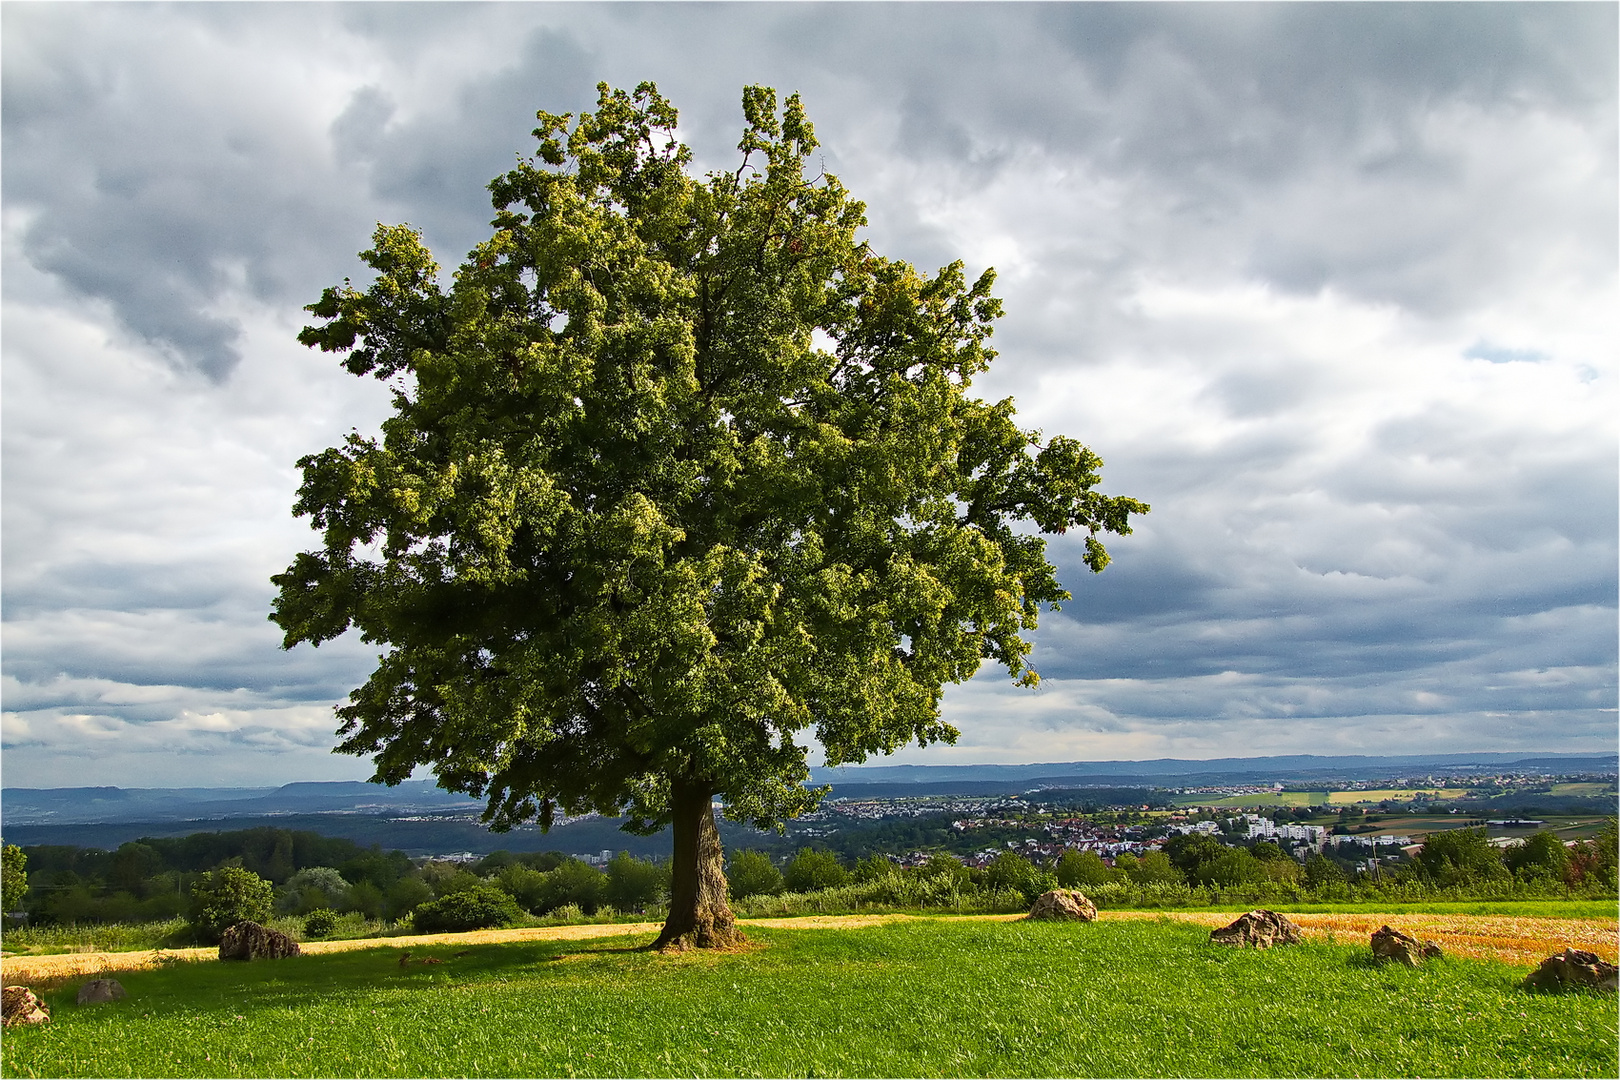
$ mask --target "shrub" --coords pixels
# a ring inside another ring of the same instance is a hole
[[[304,922],[304,934],[306,938],[317,939],[329,937],[335,932],[338,920],[336,913],[329,909],[322,908],[310,911],[306,916]]]
[[[493,885],[481,884],[471,888],[461,889],[416,907],[412,916],[413,927],[420,933],[457,932],[504,926],[522,920],[523,913],[511,896]]]
[[[767,855],[759,851],[745,850],[734,855],[727,870],[730,896],[734,899],[741,899],[749,896],[779,893],[783,887],[783,876]]]
[[[202,875],[191,889],[192,903],[189,921],[196,933],[207,940],[218,941],[226,928],[241,921],[267,922],[272,915],[274,890],[270,882],[241,867],[226,867]]]
[[[830,852],[804,848],[790,862],[783,876],[785,887],[791,892],[807,892],[842,886],[848,883],[850,878],[849,872],[840,864],[836,856]]]

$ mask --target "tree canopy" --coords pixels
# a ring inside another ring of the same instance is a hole
[[[1126,534],[1145,504],[1096,492],[1102,461],[1076,440],[1021,429],[1011,400],[983,402],[969,388],[995,355],[986,343],[1001,312],[988,270],[970,284],[959,261],[930,276],[858,239],[865,211],[834,177],[808,168],[817,142],[798,98],[747,87],[738,167],[696,179],[671,105],[648,83],[629,93],[602,85],[595,113],[539,116],[537,152],[491,183],[494,234],[471,252],[447,286],[416,230],[382,226],[362,258],[376,278],[364,291],[348,283],[323,292],[300,341],[342,355],[347,370],[387,381],[395,406],[382,431],[306,457],[295,513],[309,517],[325,542],[280,573],[273,615],[290,647],[356,630],[383,649],[375,672],[339,709],[343,752],[373,756],[377,780],[396,784],[429,765],[444,788],[484,797],[492,827],[590,810],[627,817],[637,830],[676,824],[672,924],[688,893],[725,906],[710,800],[718,796],[729,816],[768,828],[815,805],[800,733],[812,730],[832,765],[957,737],[939,713],[943,686],[970,678],[987,658],[1032,686],[1026,638],[1042,608],[1068,599],[1039,535],[1079,530],[1093,572],[1109,562],[1098,533]]]

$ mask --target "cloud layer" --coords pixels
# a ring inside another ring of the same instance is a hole
[[[289,514],[298,457],[381,421],[386,396],[291,340],[319,289],[352,273],[376,220],[416,223],[447,266],[484,236],[489,210],[483,184],[529,147],[534,112],[588,108],[597,82],[655,81],[682,109],[682,132],[706,169],[732,160],[745,82],[801,90],[824,145],[824,164],[868,204],[874,246],[930,269],[956,258],[996,267],[1007,309],[986,396],[1017,395],[1028,424],[1081,437],[1105,458],[1107,487],[1155,505],[1105,574],[1092,579],[1067,540],[1051,548],[1076,595],[1037,635],[1041,691],[1016,691],[990,670],[945,699],[962,744],[900,755],[912,761],[1006,761],[1344,751],[1612,749],[1616,742],[1616,9],[1611,5],[22,5],[3,9],[4,781],[7,785],[260,783],[367,775],[365,763],[331,756],[331,705],[366,676],[373,653],[355,641],[283,654],[268,623],[269,579],[309,538]]]

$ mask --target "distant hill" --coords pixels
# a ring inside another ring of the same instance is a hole
[[[441,790],[430,781],[413,781],[390,787],[360,782],[299,782],[272,788],[6,788],[0,795],[0,831],[11,844],[65,844],[109,848],[141,836],[170,836],[271,825],[307,830],[418,854],[465,850],[557,850],[582,854],[610,848],[649,855],[667,850],[668,837],[639,838],[619,830],[617,819],[592,818],[560,826],[547,835],[531,827],[493,835],[477,820],[482,802]],[[945,795],[990,796],[1043,790],[1175,787],[1368,780],[1418,773],[1474,774],[1507,771],[1554,774],[1617,772],[1620,754],[1537,754],[1478,753],[1398,756],[1293,756],[1254,758],[1046,763],[1019,765],[883,765],[812,769],[812,784],[831,784],[833,798],[884,798]],[[728,845],[768,846],[774,838],[728,823],[723,826]]]
[[[1418,772],[1463,775],[1483,771],[1516,771],[1554,774],[1580,772],[1615,772],[1620,766],[1620,753],[1603,752],[1560,754],[1486,753],[1387,756],[1331,756],[1307,755],[1199,760],[1177,759],[989,765],[872,765],[811,769],[812,783],[840,785],[981,784],[1023,785],[1019,790],[1036,787],[1135,785],[1181,786],[1375,779]]]

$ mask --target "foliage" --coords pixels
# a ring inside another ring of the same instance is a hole
[[[726,869],[731,898],[736,899],[762,894],[776,894],[784,888],[783,877],[768,855],[758,851],[747,850],[734,853]]]
[[[1440,884],[1456,884],[1501,877],[1507,872],[1498,849],[1489,844],[1485,828],[1463,828],[1429,833],[1415,857],[1416,864],[1425,877]]]
[[[841,886],[849,882],[850,875],[847,869],[841,865],[836,856],[826,851],[819,851],[808,847],[800,850],[788,864],[783,873],[783,884],[788,891],[805,892]]]
[[[608,882],[606,875],[581,861],[570,859],[545,875],[545,882],[541,889],[537,911],[544,912],[569,904],[576,905],[586,913],[593,913],[604,902]]]
[[[1309,887],[1315,889],[1342,883],[1346,880],[1343,870],[1332,860],[1325,857],[1319,853],[1313,853],[1308,856],[1303,868],[1304,872],[1303,881]]]
[[[464,868],[460,864],[446,861],[427,862],[421,869],[421,878],[432,890],[436,897],[442,897],[452,893],[474,888],[481,884],[483,879]]]
[[[421,238],[408,227],[380,227],[362,257],[377,277],[364,293],[347,285],[325,290],[300,341],[341,355],[348,371],[389,381],[396,406],[379,439],[361,437],[305,458],[295,514],[309,517],[323,541],[278,576],[274,614],[287,646],[328,641],[352,627],[387,648],[370,678],[340,709],[344,752],[373,756],[377,781],[399,782],[427,764],[445,788],[484,797],[495,829],[562,810],[629,816],[632,829],[687,828],[679,805],[706,817],[717,793],[730,817],[771,826],[815,804],[799,733],[810,727],[832,765],[957,736],[938,716],[943,685],[970,678],[988,658],[1031,685],[1027,640],[1041,610],[1068,598],[1037,534],[1080,530],[1084,563],[1099,572],[1109,560],[1098,533],[1125,534],[1144,503],[1097,493],[1101,460],[1078,442],[1018,428],[1011,400],[986,404],[969,391],[994,354],[986,344],[999,310],[988,271],[971,285],[957,262],[930,277],[857,241],[864,210],[832,175],[806,175],[817,143],[798,98],[747,88],[741,167],[693,179],[672,106],[647,83],[630,93],[603,88],[594,115],[539,114],[539,152],[490,184],[496,228],[445,285]]]
[[[282,888],[275,907],[283,913],[302,914],[325,908],[345,908],[351,897],[351,887],[338,870],[331,867],[314,867],[300,870],[292,876]]]
[[[1023,856],[1012,852],[1004,852],[996,857],[983,871],[984,885],[991,890],[1014,890],[1022,896],[1026,905],[1031,904],[1042,893],[1055,886],[1057,879],[1050,873],[1039,869]]]
[[[473,888],[451,892],[436,900],[418,905],[412,913],[412,924],[418,933],[455,932],[505,926],[522,920],[524,914],[509,895],[494,886],[482,884]]]
[[[242,921],[266,923],[273,913],[274,888],[270,882],[243,868],[229,866],[202,875],[191,890],[192,901],[189,921],[195,932],[206,940],[217,941],[228,927]]]
[[[541,911],[545,894],[547,874],[518,863],[513,863],[504,867],[494,877],[494,881],[504,891],[513,897],[520,906],[529,911]]]
[[[0,910],[8,913],[22,909],[22,903],[28,890],[27,857],[22,848],[9,844],[0,844]]]
[[[1575,845],[1570,851],[1566,878],[1572,886],[1599,887],[1612,894],[1617,890],[1617,863],[1620,859],[1620,821],[1612,817],[1595,837]]]
[[[1123,873],[1107,866],[1096,851],[1076,851],[1071,849],[1065,851],[1055,867],[1055,875],[1058,885],[1067,888],[1095,886],[1124,877]]]
[[[304,935],[311,939],[319,939],[329,937],[335,932],[338,921],[337,913],[329,909],[319,908],[306,913],[303,925]]]
[[[636,858],[621,850],[610,861],[606,871],[607,879],[604,895],[607,902],[622,911],[643,911],[661,902],[668,892],[668,866]]]
[[[804,1076],[1612,1076],[1617,1074],[1614,995],[1527,995],[1516,989],[1521,970],[1461,958],[1413,969],[1368,965],[1365,944],[1312,944],[1265,951],[1212,948],[1203,928],[1137,920],[1071,925],[932,920],[859,929],[751,930],[767,946],[701,965],[622,947],[624,939],[542,942],[430,950],[443,964],[394,968],[392,951],[316,955],[279,964],[273,981],[251,965],[204,964],[119,974],[139,1010],[72,1008],[76,983],[47,993],[54,1023],[39,1029],[8,1028],[0,1053],[5,1076],[562,1076]]]
[[[1518,877],[1526,879],[1544,878],[1561,881],[1565,879],[1570,863],[1570,852],[1555,834],[1545,831],[1538,831],[1520,843],[1502,851],[1502,860],[1507,869]]]

